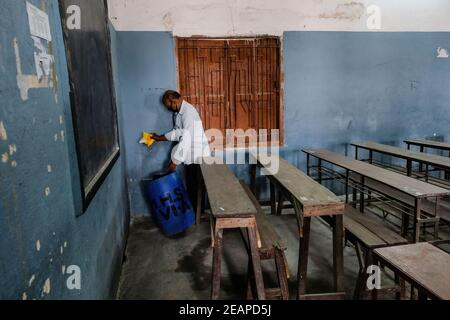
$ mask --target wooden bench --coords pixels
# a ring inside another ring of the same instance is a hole
[[[288,267],[286,261],[285,252],[287,248],[286,242],[281,238],[268,220],[260,205],[248,186],[241,180],[241,184],[249,197],[257,209],[256,218],[256,222],[260,236],[261,246],[258,250],[260,255],[260,260],[273,260],[275,264],[277,274],[278,284],[278,288],[265,288],[266,299],[276,299],[289,300],[289,295],[288,280],[289,276]],[[252,285],[253,281],[249,281],[248,297],[253,297],[255,291]],[[249,248],[248,244],[249,242],[244,231],[243,236],[248,250]],[[251,266],[249,263],[249,275],[251,275]]]
[[[373,250],[377,248],[399,245],[408,243],[409,242],[387,226],[384,221],[371,214],[363,213],[347,204],[344,213],[344,224],[346,240],[354,244],[359,264],[359,271],[354,293],[354,299],[360,299],[362,294],[365,290],[366,283],[368,276],[367,267],[373,264]],[[386,292],[396,291],[398,298],[403,298],[404,294],[404,285],[400,284],[397,286],[382,289]],[[402,281],[396,279],[397,283]]]
[[[375,262],[379,262],[392,270],[395,274],[411,284],[412,288],[417,288],[419,300],[425,300],[429,298],[446,300],[450,300],[450,255],[433,244],[427,243],[417,243],[413,244],[373,249]],[[378,290],[373,290],[372,297],[376,300]]]
[[[269,179],[271,186],[272,212],[274,207],[273,202],[275,189],[282,193],[286,199],[290,201],[294,208],[296,215],[300,240],[299,249],[299,258],[297,278],[298,282],[297,299],[342,299],[346,296],[343,290],[343,215],[344,203],[334,194],[329,190],[312,179],[282,158],[274,156],[269,156],[265,154],[252,154],[252,158],[256,159],[257,164],[251,166],[251,180],[256,182],[256,167],[258,166],[262,168]],[[333,234],[333,253],[334,293],[329,293],[317,295],[310,295],[306,294],[307,267],[308,263],[310,230],[311,222],[311,217],[323,217],[325,216],[330,217]],[[271,170],[276,166],[272,161],[277,160],[278,170]]]
[[[256,295],[259,300],[265,300],[265,293],[260,261],[260,255],[258,249],[258,236],[256,220],[257,209],[238,180],[228,167],[227,165],[211,164],[213,165],[201,164],[201,170],[203,183],[198,184],[199,194],[207,193],[212,216],[210,220],[211,224],[211,232],[213,251],[212,282],[212,291],[211,295],[212,299],[219,299],[220,293],[221,269],[221,260],[223,241],[223,230],[235,228],[238,229],[244,228],[247,233],[249,245],[249,260],[252,266],[252,272],[256,290]],[[197,204],[197,213],[201,215],[201,205],[200,200]]]

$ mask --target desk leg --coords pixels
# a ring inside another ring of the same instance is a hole
[[[345,198],[346,196],[345,200],[347,204],[349,201],[349,171],[347,168],[346,172],[346,176],[345,191]]]
[[[256,186],[256,179],[257,165],[255,164],[251,164],[250,167],[250,185],[252,193],[257,197],[256,191],[257,193]]]
[[[404,212],[402,214],[401,237],[406,238],[408,233],[409,225],[409,214]],[[408,211],[410,211],[409,208]]]
[[[344,267],[343,262],[343,229],[344,231],[343,222],[343,215],[335,215],[333,219],[334,219],[333,232],[333,257],[334,279],[334,286],[336,292],[343,292],[343,271]]]
[[[364,213],[364,190],[365,180],[364,176],[361,176],[360,183],[361,183],[360,200],[360,212]]]
[[[256,227],[251,227],[246,229],[248,229],[249,241],[251,257],[250,257],[252,262],[254,277],[256,288],[258,300],[265,300],[265,292],[262,273],[260,257],[259,252],[257,247],[256,232]]]
[[[407,160],[407,176],[411,176],[412,170],[412,162],[411,160]]]
[[[298,278],[298,285],[297,298],[300,299],[302,295],[306,294],[307,267],[308,263],[309,245],[310,229],[311,217],[303,217],[303,225],[301,230],[300,239],[299,251],[298,272],[297,276]]]
[[[447,180],[450,180],[450,171],[448,170],[443,171],[446,173],[444,173],[445,177],[443,177]],[[449,153],[449,158],[450,156],[450,151]]]
[[[322,161],[320,158],[318,161],[318,183],[321,184],[322,184]]]
[[[215,235],[214,247],[213,251],[212,282],[212,292],[211,297],[213,301],[219,299],[220,293],[221,270],[221,257],[222,251],[223,233],[223,229],[218,229]]]
[[[427,300],[427,296],[422,290],[418,289],[418,300]]]
[[[311,155],[307,154],[307,175],[310,176],[311,176],[310,171],[310,156]]]
[[[276,212],[276,202],[275,185],[273,181],[269,177],[270,191],[270,199],[271,213],[273,216]]]
[[[420,163],[419,168],[420,172],[424,171],[423,170],[423,165],[424,164]],[[420,152],[423,153],[424,151],[424,147],[422,146],[420,146]]]
[[[278,204],[277,208],[276,213],[277,216],[281,216],[283,208],[284,198],[282,191],[278,187]]]
[[[413,239],[414,243],[415,243],[419,242],[420,238],[420,225],[421,227],[420,221],[420,217],[421,209],[422,199],[417,199],[416,197],[415,202],[415,206],[414,225],[414,234]]]

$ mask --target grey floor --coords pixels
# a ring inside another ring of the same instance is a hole
[[[118,299],[148,299],[152,300],[169,299],[209,299],[211,287],[211,272],[212,254],[209,221],[202,222],[200,226],[192,228],[183,234],[171,238],[165,237],[152,222],[151,218],[140,218],[134,220],[131,227],[126,252],[126,260],[123,267]],[[311,227],[311,234],[307,289],[308,293],[332,292],[332,233],[328,225],[318,218],[314,218]],[[224,249],[222,259],[222,268],[221,299],[244,299],[246,290],[247,279],[246,275],[248,259],[242,239],[238,231],[228,230],[224,233]],[[296,276],[298,253],[298,239],[295,216],[286,209],[282,216],[268,216],[279,234],[289,243],[286,255],[291,276],[289,282],[291,299],[295,297]],[[348,245],[344,251],[345,290],[349,300],[352,296],[358,269],[358,264],[354,248]],[[273,287],[276,282],[274,265],[269,261],[263,261],[263,270],[266,287]],[[387,272],[382,277],[382,285],[388,285],[392,283],[391,273]],[[386,296],[388,300],[394,297]]]

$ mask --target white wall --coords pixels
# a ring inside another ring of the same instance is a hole
[[[356,0],[352,1],[334,0],[108,0],[111,20],[116,30],[125,31],[171,31],[177,36],[203,35],[208,36],[259,35],[263,34],[280,35],[285,31],[312,30],[341,31],[368,31],[367,22],[369,15],[367,11],[370,5],[378,5],[381,11],[381,31],[450,31],[450,0]]]

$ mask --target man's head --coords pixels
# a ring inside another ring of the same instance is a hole
[[[174,112],[178,112],[180,110],[182,103],[182,99],[181,94],[177,92],[172,90],[167,90],[169,91],[166,91],[163,97],[162,101],[165,107],[169,110]]]

